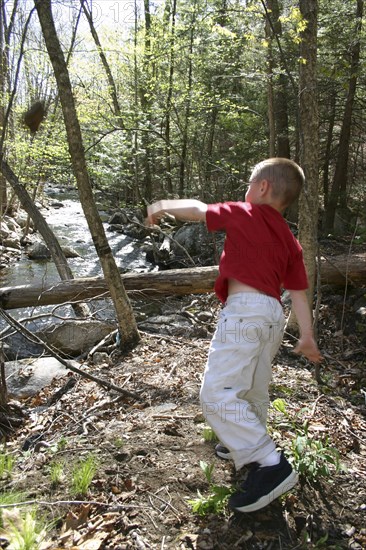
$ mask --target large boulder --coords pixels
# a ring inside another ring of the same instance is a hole
[[[43,329],[36,334],[46,343],[62,353],[75,357],[88,351],[97,343],[115,329],[115,326],[109,323],[93,320],[80,320],[70,319],[58,325],[51,325]]]
[[[7,381],[7,389],[10,397],[19,399],[31,397],[36,394],[44,387],[50,384],[55,377],[61,377],[67,374],[67,368],[54,358],[50,357],[42,357],[40,358],[26,359],[8,362],[5,362],[5,374]]]
[[[42,345],[32,342],[20,333],[18,332],[11,332],[10,334],[3,337],[4,353],[7,361],[13,361],[28,358],[33,358],[41,356],[44,352],[44,348]]]

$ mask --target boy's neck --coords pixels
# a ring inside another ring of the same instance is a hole
[[[284,214],[285,208],[281,205],[275,201],[265,200],[265,199],[262,201],[254,202],[252,203],[251,201],[251,204],[264,205],[270,206],[271,207],[277,211],[282,215]]]

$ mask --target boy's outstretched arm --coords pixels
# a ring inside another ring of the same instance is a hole
[[[305,290],[289,290],[290,296],[291,296],[292,306],[297,319],[300,331],[300,338],[294,350],[293,351],[298,354],[302,354],[310,360],[317,363],[321,361],[322,357],[314,338],[311,313],[308,302],[307,296]]]
[[[182,199],[178,200],[161,200],[147,207],[147,212],[148,216],[147,221],[150,225],[157,223],[163,215],[167,213],[183,221],[205,221],[206,217],[207,205],[200,201],[192,199]]]

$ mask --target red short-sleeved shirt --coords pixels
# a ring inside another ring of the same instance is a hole
[[[224,249],[220,261],[219,276],[215,284],[215,291],[218,297],[222,302],[226,301],[228,294],[228,279],[232,278],[274,297],[280,301],[281,288],[292,290],[303,290],[309,287],[300,244],[291,232],[286,222],[280,213],[269,205],[257,205],[246,202],[228,202],[209,205],[206,215],[206,223],[209,231],[225,230],[226,234]]]

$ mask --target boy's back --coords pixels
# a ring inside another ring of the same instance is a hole
[[[289,229],[287,224],[281,214],[269,205],[263,204],[252,204],[248,202],[229,202],[208,205],[206,216],[207,227],[211,231],[224,230],[226,234],[224,250],[220,262],[220,275],[216,282],[215,290],[221,301],[225,302],[233,285],[228,285],[232,279],[276,298],[280,301],[280,290],[282,286],[296,290],[307,288],[307,279],[303,263],[302,250],[298,242]],[[235,288],[240,288],[237,284]]]

